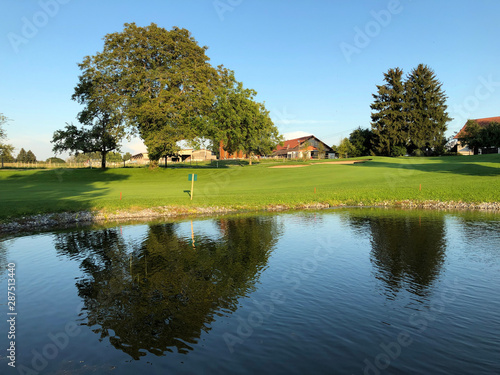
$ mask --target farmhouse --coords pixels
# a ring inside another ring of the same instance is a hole
[[[462,128],[457,134],[454,138],[458,140],[456,147],[457,147],[457,153],[463,155],[471,155],[496,153],[500,153],[500,148],[492,147],[481,147],[473,149],[468,147],[468,145],[461,142],[465,133],[465,129],[467,124],[465,124]],[[493,123],[500,123],[500,117],[491,117],[487,118],[476,119],[472,121],[477,122],[480,127],[484,128],[488,126]]]
[[[297,158],[318,159],[330,158],[331,159],[335,158],[335,154],[332,148],[322,141],[313,135],[303,137],[289,140],[284,142],[283,146],[279,145],[277,147],[273,152],[273,157],[293,159]]]

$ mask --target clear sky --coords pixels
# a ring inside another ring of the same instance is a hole
[[[455,1],[415,0],[381,0],[351,1],[329,0],[181,0],[136,1],[124,0],[32,0],[14,1],[0,0],[3,10],[0,15],[0,112],[13,120],[5,127],[10,142],[16,147],[16,155],[20,148],[31,149],[40,160],[52,156],[50,141],[55,130],[63,128],[66,122],[77,123],[76,116],[81,107],[70,99],[79,76],[78,64],[85,57],[103,49],[103,35],[123,30],[123,24],[133,22],[144,27],[153,22],[167,29],[177,26],[188,29],[199,44],[209,46],[207,53],[214,66],[222,64],[235,71],[237,79],[258,92],[258,101],[264,101],[281,133],[288,135],[313,134],[330,144],[337,143],[356,127],[370,127],[370,104],[377,85],[383,84],[383,72],[398,66],[407,73],[420,63],[427,64],[434,70],[448,97],[449,114],[455,119],[449,124],[448,136],[460,129],[468,118],[500,116],[500,50],[499,46],[500,26],[500,4],[498,0]],[[124,145],[122,152],[141,152],[146,150],[138,140]]]

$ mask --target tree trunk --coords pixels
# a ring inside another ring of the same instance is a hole
[[[105,169],[106,167],[106,157],[107,151],[102,151],[101,154],[101,169]]]

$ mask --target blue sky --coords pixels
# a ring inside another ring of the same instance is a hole
[[[5,127],[10,142],[16,147],[16,154],[21,147],[32,150],[39,160],[52,156],[50,140],[54,131],[64,127],[66,122],[77,122],[75,118],[81,107],[70,99],[80,74],[77,65],[84,57],[102,50],[104,34],[123,30],[123,23],[134,22],[143,27],[153,22],[167,29],[177,26],[190,30],[198,43],[209,47],[207,54],[214,66],[222,64],[235,71],[237,79],[258,92],[258,101],[264,101],[281,133],[290,135],[313,134],[330,144],[337,143],[356,127],[370,127],[370,105],[377,86],[383,83],[383,73],[391,68],[400,67],[407,73],[420,63],[427,64],[434,70],[448,97],[449,114],[455,119],[449,124],[448,136],[460,129],[467,119],[500,115],[499,21],[500,2],[493,0],[465,1],[390,0],[352,1],[245,0],[119,1],[69,0],[11,1],[2,0],[4,10],[0,16],[0,112],[13,120]],[[137,139],[121,148],[123,152],[140,152],[146,150]]]

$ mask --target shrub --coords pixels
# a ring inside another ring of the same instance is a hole
[[[406,155],[406,151],[407,151],[405,147],[403,146],[394,146],[391,151],[391,156],[396,157],[402,156]]]

